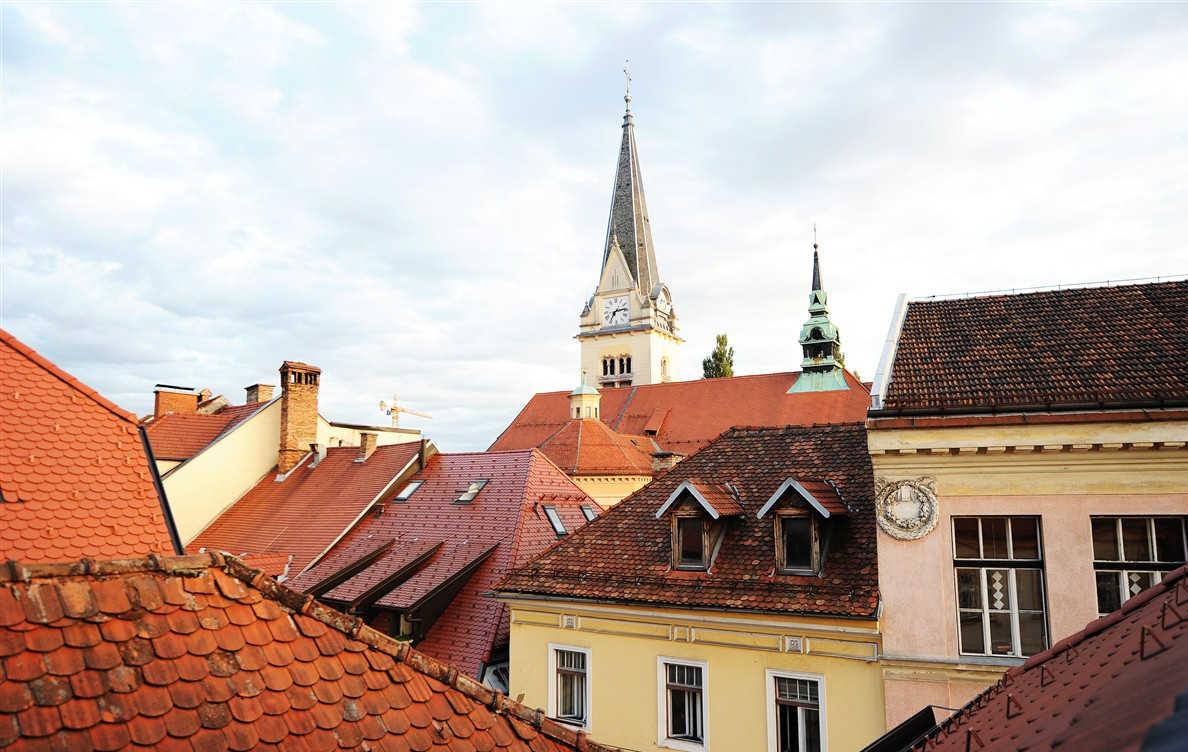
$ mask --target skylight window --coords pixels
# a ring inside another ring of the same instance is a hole
[[[474,499],[488,482],[488,479],[480,479],[471,482],[468,487],[456,500],[459,503],[468,503]]]
[[[591,521],[596,518],[597,514],[593,507],[587,505],[583,505],[580,507],[583,515],[587,521]]]
[[[408,483],[394,498],[395,501],[405,501],[422,485],[423,481],[417,480]]]
[[[545,514],[555,533],[559,536],[567,535],[567,531],[555,508],[551,506],[545,506],[544,509]]]

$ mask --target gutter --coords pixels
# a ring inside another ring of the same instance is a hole
[[[145,427],[141,425],[138,430],[142,444],[144,448],[154,486],[159,500],[175,554],[184,555],[184,551],[172,512],[159,474]]]
[[[998,405],[993,403],[980,405],[948,407],[943,406],[919,408],[889,408],[873,409],[869,411],[867,417],[871,419],[898,417],[916,417],[962,415],[1004,415],[1034,413],[1080,412],[1095,411],[1161,409],[1183,407],[1188,406],[1188,398],[1164,398],[1147,400],[1104,401],[1073,403],[1054,403],[1050,402],[1014,405]]]

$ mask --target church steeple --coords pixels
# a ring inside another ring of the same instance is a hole
[[[598,284],[582,309],[577,337],[581,344],[581,368],[598,388],[612,388],[673,381],[676,350],[683,341],[677,334],[677,319],[669,289],[659,278],[636,143],[629,71],[625,68],[627,83],[621,138]]]
[[[645,198],[635,135],[634,119],[631,108],[630,75],[624,100],[626,104],[622,127],[622,136],[610,209],[602,263],[604,269],[611,255],[612,241],[616,237],[636,286],[642,295],[650,297],[659,281],[652,235]]]
[[[803,353],[800,376],[790,389],[789,393],[848,389],[843,373],[844,359],[841,349],[839,331],[829,318],[826,293],[821,281],[818,247],[814,237],[812,279],[808,305],[809,317],[801,329],[799,340]]]

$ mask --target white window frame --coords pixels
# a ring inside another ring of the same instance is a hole
[[[1094,551],[1094,588],[1095,605],[1101,606],[1097,602],[1096,577],[1100,574],[1114,574],[1119,587],[1120,607],[1135,595],[1129,593],[1129,574],[1153,574],[1151,587],[1162,581],[1162,576],[1184,564],[1159,560],[1159,554],[1154,525],[1156,519],[1174,519],[1180,521],[1185,546],[1188,550],[1188,520],[1183,515],[1167,514],[1132,515],[1128,514],[1090,515],[1092,535],[1092,520],[1112,519],[1114,523],[1117,559],[1109,560],[1098,560]],[[1123,536],[1122,523],[1124,519],[1144,520],[1146,529],[1148,546],[1154,558],[1147,560],[1129,558],[1126,554]],[[1169,565],[1169,569],[1151,569],[1151,564],[1160,565]],[[1135,565],[1124,569],[1113,569],[1114,566],[1124,567],[1128,565]],[[1098,611],[1099,617],[1107,614]]]
[[[778,731],[777,727],[778,717],[775,689],[776,678],[785,678],[815,681],[818,685],[819,716],[821,747],[822,752],[828,751],[826,704],[826,689],[825,676],[820,674],[797,672],[775,669],[767,669],[765,673],[768,752],[778,752]]]
[[[548,674],[548,686],[547,713],[549,717],[568,726],[589,731],[591,727],[592,707],[591,701],[592,689],[592,669],[591,648],[585,647],[554,643],[548,643],[548,654],[547,658]],[[584,724],[578,725],[569,720],[558,718],[557,687],[557,657],[555,653],[559,650],[570,651],[584,654],[586,662],[585,701],[586,716]]]
[[[559,538],[568,535],[568,531],[555,506],[550,505],[546,505],[542,507],[545,514],[546,518],[554,532]]]
[[[709,748],[708,689],[708,662],[668,656],[657,656],[657,745],[686,752],[703,752]],[[702,673],[701,712],[703,738],[700,744],[668,737],[668,720],[667,673],[666,666],[670,664],[699,667]]]

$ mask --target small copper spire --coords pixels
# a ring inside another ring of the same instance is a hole
[[[818,252],[817,233],[816,223],[813,223],[813,264],[812,285],[811,289],[815,291],[822,289],[820,276]]]
[[[631,95],[631,85],[630,62],[629,58],[625,60],[625,64],[623,71],[626,81],[625,93],[624,100],[626,104],[624,119],[624,126],[631,124],[633,120],[631,109],[632,96]]]

